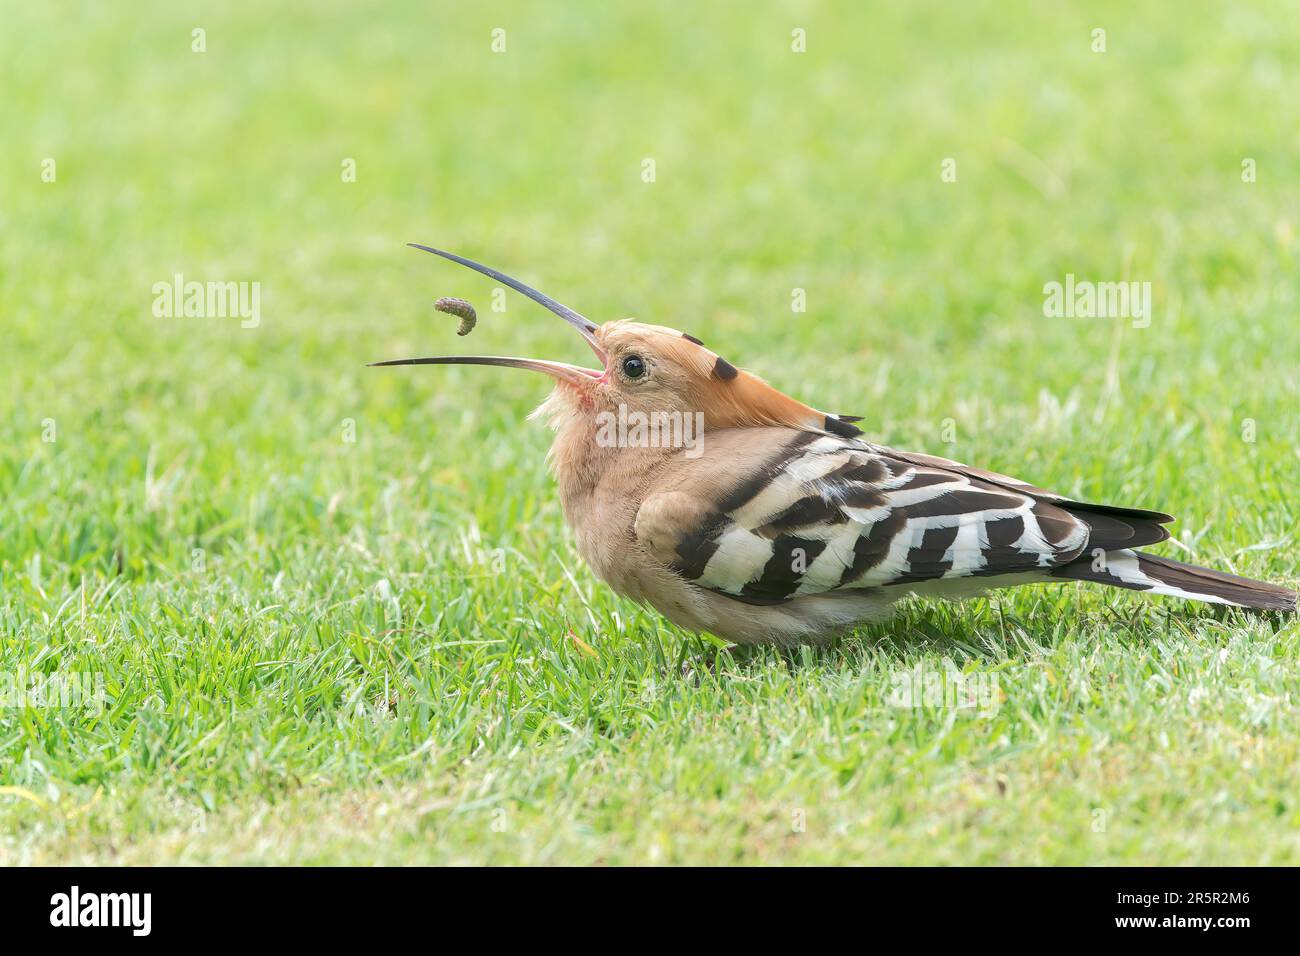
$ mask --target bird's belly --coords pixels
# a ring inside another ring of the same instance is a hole
[[[800,597],[778,605],[752,605],[715,592],[699,588],[664,566],[638,545],[629,546],[626,560],[612,560],[596,546],[586,552],[580,543],[579,551],[597,576],[620,595],[655,609],[672,623],[686,630],[709,633],[735,644],[789,644],[826,641],[856,625],[887,617],[891,605],[906,592],[883,593],[880,589]]]

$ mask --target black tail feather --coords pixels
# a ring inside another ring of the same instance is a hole
[[[1085,557],[1050,572],[1056,577],[1101,583],[1119,587],[1255,609],[1296,612],[1297,594],[1280,586],[1188,564],[1130,549],[1107,552],[1103,561]]]

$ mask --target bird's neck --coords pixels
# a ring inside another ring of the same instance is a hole
[[[621,435],[589,409],[582,409],[563,397],[554,395],[533,414],[546,419],[556,434],[547,460],[557,480],[567,520],[575,527],[580,527],[599,514],[606,522],[629,507],[634,515],[637,491],[660,462],[675,453],[676,449],[620,440]]]
[[[574,418],[558,427],[549,454],[549,464],[557,480],[561,496],[568,513],[572,510],[570,506],[593,494],[601,479],[616,464],[619,448],[602,446],[596,442],[596,426],[589,420]]]

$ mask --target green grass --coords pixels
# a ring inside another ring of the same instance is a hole
[[[872,438],[997,469],[1091,500],[1170,510],[1181,519],[1164,553],[1295,585],[1300,431],[1298,34],[1297,3],[1157,5],[1022,3],[644,7],[628,3],[567,12],[524,3],[363,14],[344,4],[153,4],[125,19],[96,4],[6,5],[0,43],[5,145],[0,151],[0,674],[98,675],[105,708],[0,708],[0,862],[1294,863],[1300,861],[1300,626],[1078,585],[1017,591],[962,605],[910,604],[898,619],[819,650],[722,652],[712,670],[697,665],[711,645],[610,594],[577,559],[543,463],[549,434],[523,419],[545,392],[532,376],[487,369],[374,370],[366,361],[458,349],[579,360],[586,350],[561,322],[514,295],[503,315],[487,309],[492,283],[401,245],[429,241],[503,267],[599,320],[629,316],[680,327],[811,404],[861,415]],[[1043,318],[1042,285],[1065,277],[1152,282],[1154,322]],[[262,320],[153,317],[151,286],[179,272],[191,279],[260,281]],[[995,694],[988,710],[893,704],[899,675],[950,662]],[[480,304],[480,325],[466,342],[431,302],[446,293]],[[808,53],[789,51],[793,28],[807,29]],[[793,288],[807,290],[808,313],[790,313]],[[190,52],[192,28],[206,28],[207,53]],[[492,28],[507,29],[507,52],[490,52]],[[1107,52],[1090,51],[1092,28],[1107,29]],[[940,181],[943,158],[957,159],[957,182]]]

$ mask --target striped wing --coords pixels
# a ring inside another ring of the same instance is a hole
[[[694,507],[691,522],[672,537],[658,536],[663,558],[678,574],[702,587],[754,604],[777,604],[803,595],[941,580],[1050,571],[1099,549],[1136,547],[1169,537],[1160,524],[1173,519],[1160,513],[1079,503],[996,473],[978,470],[945,459],[895,451],[858,440],[808,433],[796,433],[756,471],[703,506]]]

